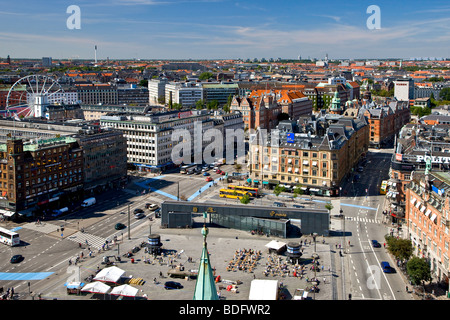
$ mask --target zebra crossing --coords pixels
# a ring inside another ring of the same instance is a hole
[[[100,250],[107,239],[102,237],[87,233],[79,231],[64,238],[72,241],[77,243],[86,244],[86,240],[89,246]],[[61,227],[51,223],[44,223],[38,224],[34,223],[29,223],[22,225],[23,228],[48,234],[52,233],[59,230]]]
[[[91,234],[79,231],[67,237],[66,239],[73,241],[77,243],[86,244],[92,248],[101,249],[104,244],[105,244],[106,240],[106,238],[101,237]]]
[[[381,221],[374,219],[359,217],[347,217],[346,215],[345,219],[348,221],[358,222],[373,223],[377,223],[375,224],[381,223]]]

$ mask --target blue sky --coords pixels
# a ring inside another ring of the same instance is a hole
[[[127,59],[131,58],[150,59],[190,59],[261,58],[296,58],[300,55],[304,58],[323,58],[327,52],[330,59],[349,58],[399,58],[422,57],[450,57],[450,1],[381,1],[349,0],[345,1],[265,0],[254,1],[216,0],[110,0],[91,1],[81,0],[59,1],[24,0],[20,1],[4,1],[0,7],[0,56],[39,58],[49,55],[55,59],[80,58],[94,58],[94,45],[98,46],[98,59]],[[70,15],[65,11],[69,5],[78,5],[81,11],[81,29],[69,30],[65,24]],[[378,5],[381,15],[381,29],[370,30],[365,23],[372,14],[366,12],[369,5]]]

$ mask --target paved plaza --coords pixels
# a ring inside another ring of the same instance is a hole
[[[306,236],[295,239],[269,238],[265,236],[252,235],[248,232],[237,230],[211,227],[207,240],[211,263],[216,276],[220,276],[222,281],[217,283],[217,288],[222,299],[229,300],[248,300],[251,281],[255,279],[277,280],[283,284],[282,297],[290,300],[297,288],[304,289],[312,285],[306,280],[314,278],[314,271],[310,270],[312,263],[311,257],[314,250],[314,243],[311,237]],[[187,229],[160,229],[158,225],[159,220],[152,225],[152,234],[160,234],[163,251],[167,254],[155,258],[142,249],[133,256],[134,264],[130,258],[121,257],[122,262],[116,262],[116,266],[124,270],[126,277],[145,280],[139,285],[134,285],[139,291],[139,296],[146,295],[149,300],[192,300],[195,286],[195,278],[190,280],[177,278],[173,279],[168,277],[167,272],[171,269],[171,265],[177,265],[182,264],[186,270],[197,270],[202,249],[203,241],[199,228]],[[319,268],[316,272],[320,290],[315,295],[317,300],[332,300],[336,281],[331,259],[330,244],[322,244],[322,237],[318,237],[316,244],[316,249],[319,256]],[[302,260],[300,264],[304,270],[303,278],[293,276],[294,265],[289,262],[286,256],[270,253],[265,245],[275,239],[283,242],[307,240],[308,244],[302,246],[303,250]],[[261,254],[252,271],[234,270],[226,270],[238,251],[253,250]],[[85,257],[78,265],[81,269],[83,278],[90,274],[95,274],[97,267],[104,268],[101,262],[103,256],[117,255],[117,246],[91,258]],[[62,281],[60,286],[51,292],[43,293],[43,296],[71,299],[91,299],[93,294],[84,294],[80,296],[67,295]],[[120,256],[146,239],[146,235],[141,237],[132,237],[131,240],[126,239],[119,244]],[[185,287],[179,290],[165,290],[163,286],[165,281],[171,280],[179,282]],[[226,291],[228,283],[238,283],[235,291]],[[268,267],[272,272],[265,276]],[[312,298],[314,293],[309,293]],[[161,272],[164,278],[160,277]]]

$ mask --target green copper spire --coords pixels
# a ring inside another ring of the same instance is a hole
[[[208,229],[205,225],[202,229],[203,240],[203,248],[199,266],[197,280],[194,293],[193,300],[219,300],[216,288],[214,275],[212,269],[210,262],[209,254],[207,248],[207,244],[206,240],[208,233]]]

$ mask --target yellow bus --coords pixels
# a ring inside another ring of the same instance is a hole
[[[387,185],[388,185],[386,180],[383,180],[381,184],[380,190],[380,194],[386,194],[387,190]]]
[[[250,197],[251,197],[251,193],[246,191],[235,190],[231,189],[220,189],[220,197],[223,197],[235,199],[240,199],[247,195]]]
[[[228,189],[230,189],[240,191],[245,191],[250,192],[252,197],[259,197],[259,190],[258,188],[242,186],[230,185],[228,185]]]

